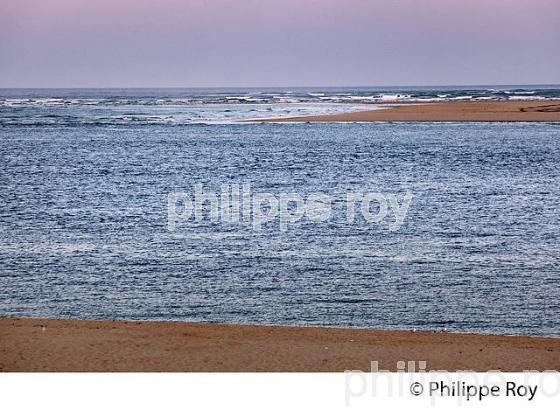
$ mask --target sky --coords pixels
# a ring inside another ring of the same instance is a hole
[[[0,87],[199,87],[453,85],[496,84],[560,84],[560,1],[556,0],[110,0],[0,0]]]

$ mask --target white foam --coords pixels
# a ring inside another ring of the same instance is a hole
[[[388,101],[395,101],[408,100],[412,98],[413,97],[409,95],[399,94],[384,94],[379,98],[378,99],[383,102]]]
[[[547,98],[540,96],[536,96],[518,95],[511,95],[507,97],[510,100],[544,100]]]

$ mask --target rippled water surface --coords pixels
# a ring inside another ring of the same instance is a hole
[[[68,125],[48,126],[3,125],[0,129],[0,315],[95,319],[137,319],[317,325],[436,330],[447,324],[449,330],[560,336],[560,126],[549,124],[266,124],[244,125]],[[272,192],[324,193],[339,199],[347,192],[414,193],[412,204],[401,230],[391,233],[385,225],[345,224],[335,218],[317,225],[301,220],[283,233],[272,223],[258,233],[245,226],[210,223],[184,224],[175,233],[167,230],[167,194],[172,191],[191,192],[196,181],[217,190],[222,183],[251,182],[253,191]]]

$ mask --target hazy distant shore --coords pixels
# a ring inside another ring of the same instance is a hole
[[[163,322],[123,322],[0,318],[0,371],[248,371],[304,371],[311,372],[355,370],[371,371],[371,361],[378,361],[380,370],[397,371],[397,361],[425,361],[429,370],[521,371],[526,370],[560,370],[560,339],[530,337],[448,333],[434,333],[353,329],[177,323]]]
[[[308,116],[259,120],[259,122],[375,122],[379,121],[402,122],[560,122],[560,100],[493,101],[486,100],[484,101],[454,102],[439,102],[411,103],[379,109],[329,115]]]

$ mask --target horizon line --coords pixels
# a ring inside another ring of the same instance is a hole
[[[424,88],[431,87],[435,88],[442,87],[515,87],[525,86],[534,87],[540,86],[555,87],[560,87],[560,83],[540,83],[494,84],[490,83],[474,84],[443,84],[409,85],[315,85],[303,85],[263,86],[40,86],[36,87],[32,86],[9,86],[11,87],[0,86],[0,90],[29,89],[108,89],[106,90],[114,89],[166,89],[260,89],[305,88],[319,88],[324,89],[331,88],[404,88],[408,87],[415,88]]]

